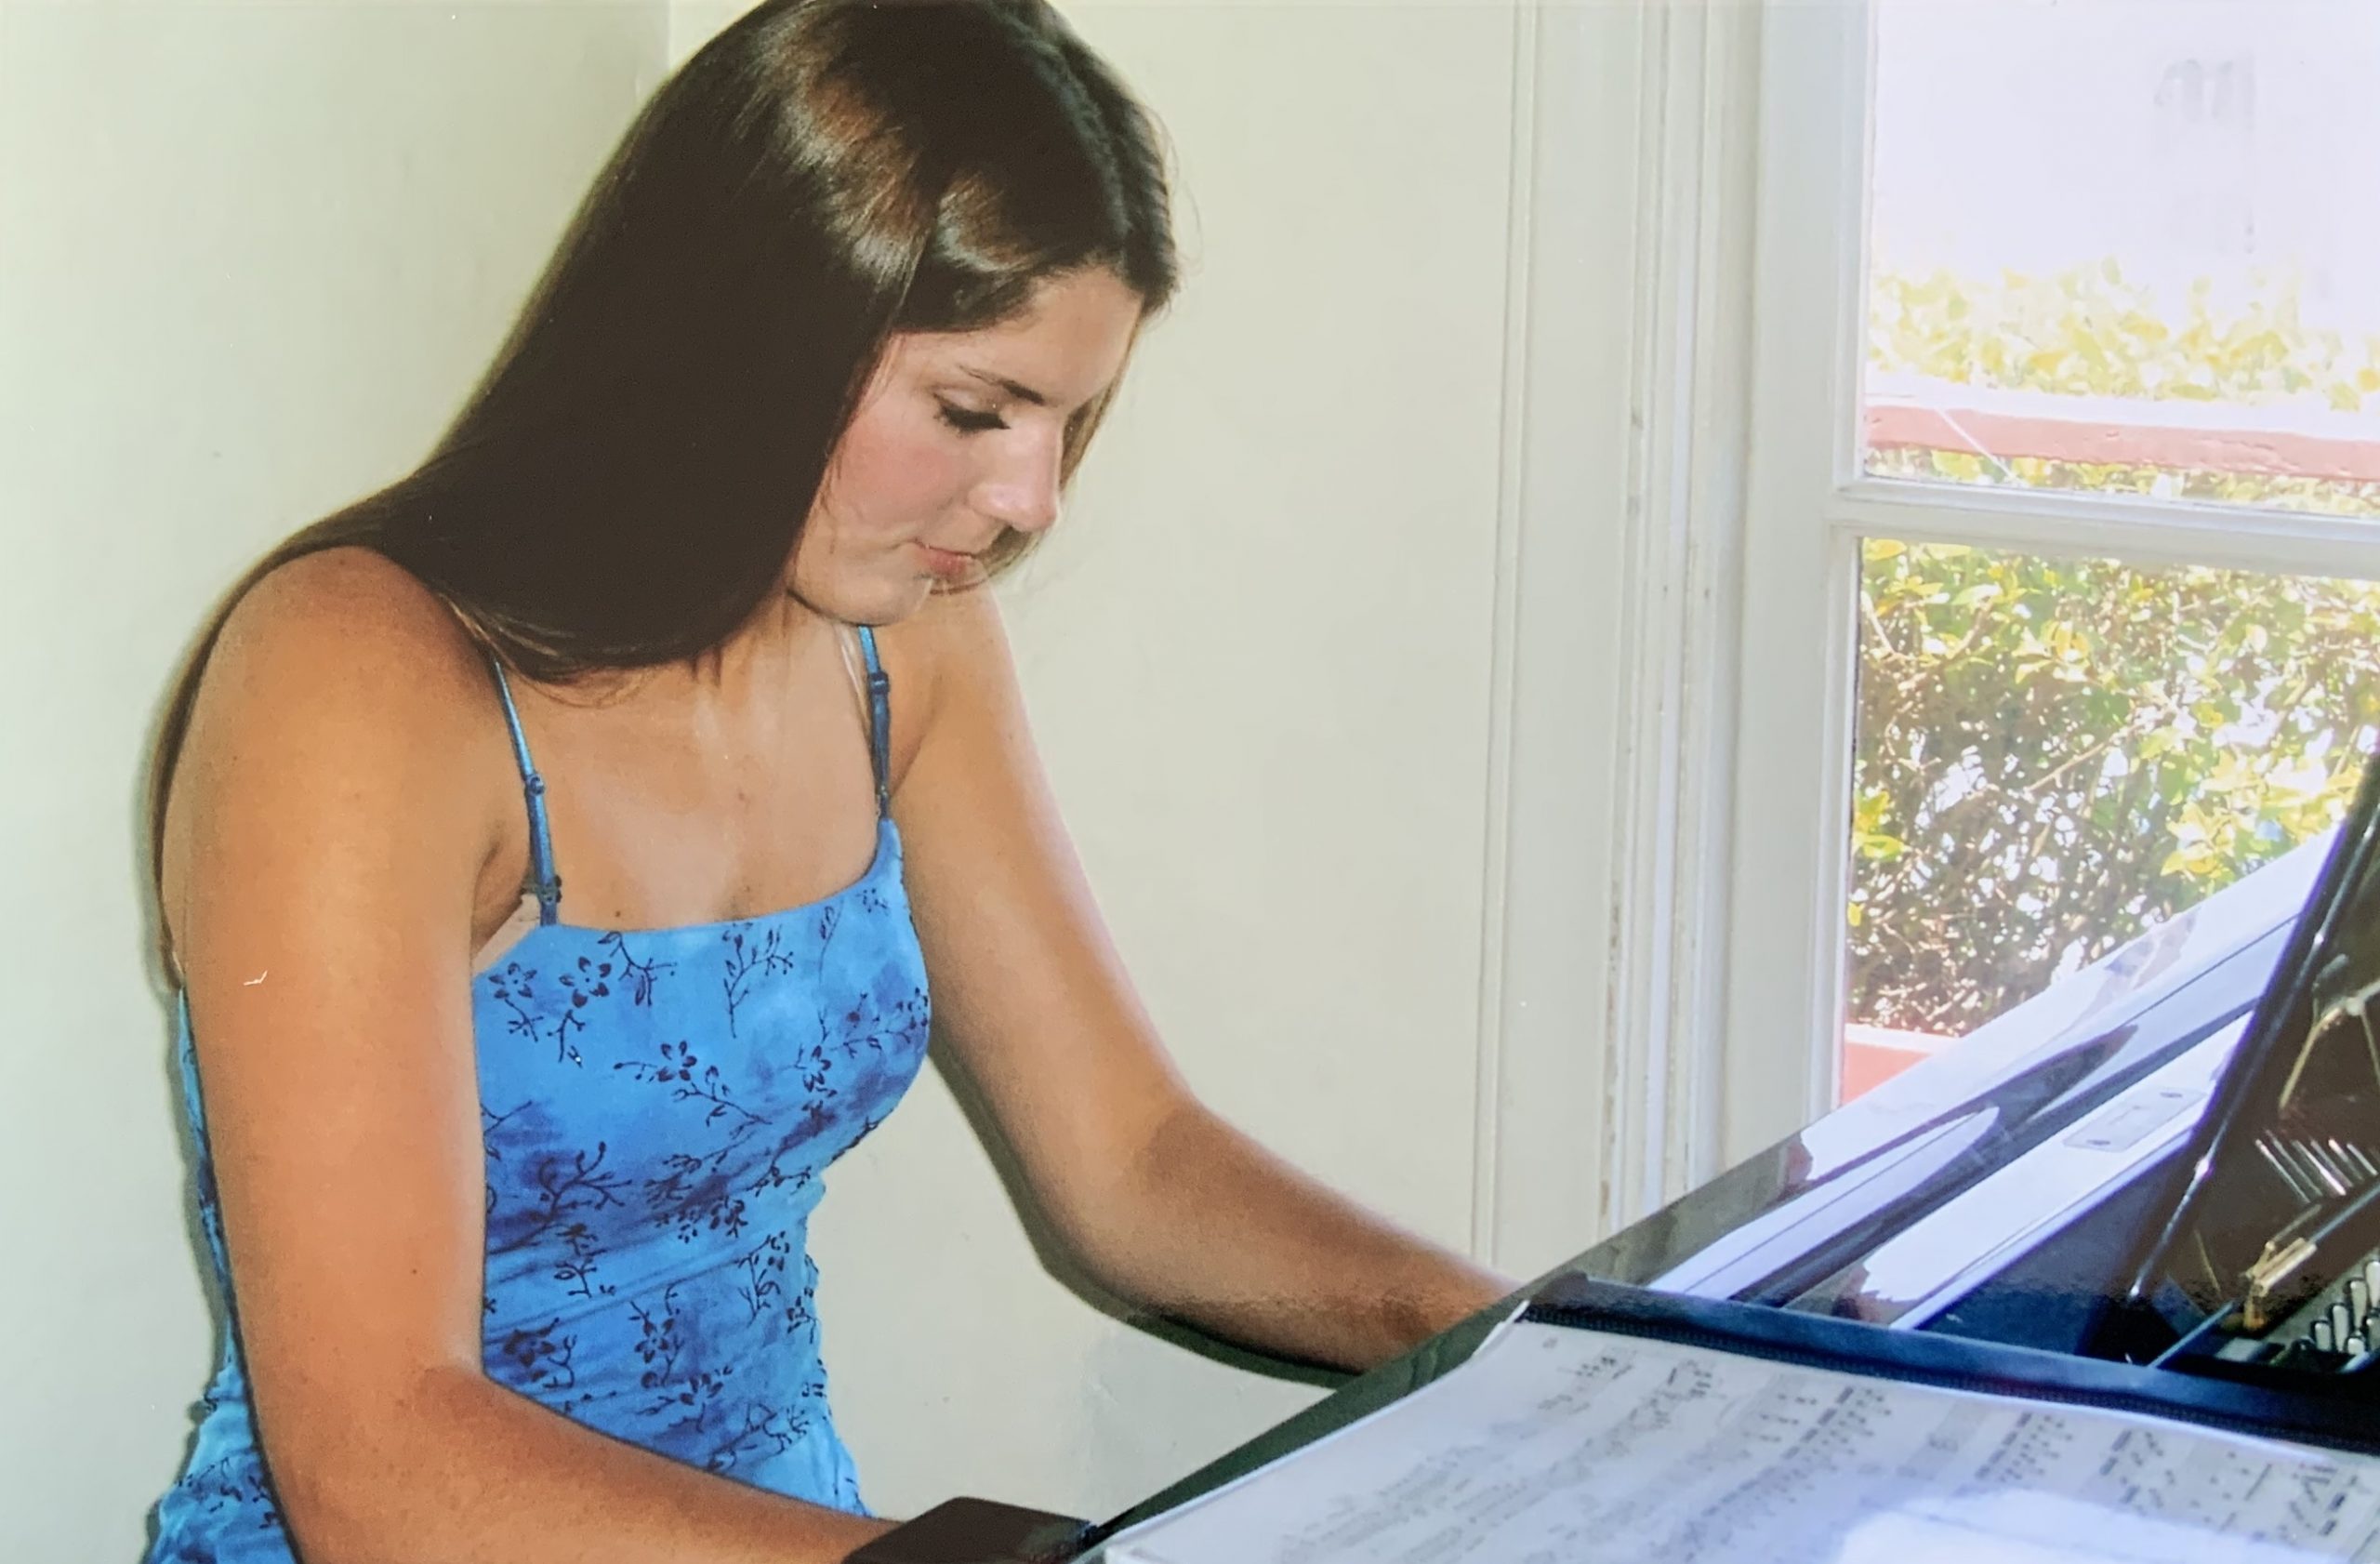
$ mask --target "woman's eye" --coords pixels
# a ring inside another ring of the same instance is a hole
[[[1005,422],[998,414],[971,409],[938,399],[941,418],[945,424],[963,432],[983,432],[1007,428]]]

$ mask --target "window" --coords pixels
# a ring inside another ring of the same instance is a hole
[[[1731,1160],[1866,1090],[2309,840],[2337,818],[2380,729],[2380,7],[2357,0],[1840,0],[1771,7],[1765,17],[1750,465],[1746,526],[1722,1135]]]

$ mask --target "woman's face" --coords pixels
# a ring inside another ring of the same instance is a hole
[[[1036,533],[1058,517],[1060,467],[1068,422],[1117,376],[1142,311],[1139,297],[1109,272],[1100,268],[1045,282],[1022,316],[971,333],[895,335],[838,447],[792,561],[788,590],[809,607],[846,622],[881,626],[921,608],[937,581],[972,580],[978,557],[1009,529]]]

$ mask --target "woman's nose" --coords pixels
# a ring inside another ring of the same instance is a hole
[[[1045,529],[1056,521],[1060,508],[1060,471],[1063,459],[1063,435],[1054,430],[1015,441],[979,490],[979,507],[988,515],[1010,528],[1028,532]]]

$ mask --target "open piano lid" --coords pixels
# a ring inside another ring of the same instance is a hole
[[[2368,761],[2354,802],[2261,1001],[2179,1162],[2188,1171],[2168,1217],[2146,1243],[2107,1345],[2126,1358],[2195,1368],[2206,1358],[2331,1372],[2363,1371],[2376,1330],[2366,1326],[2380,1279],[2380,762]]]

